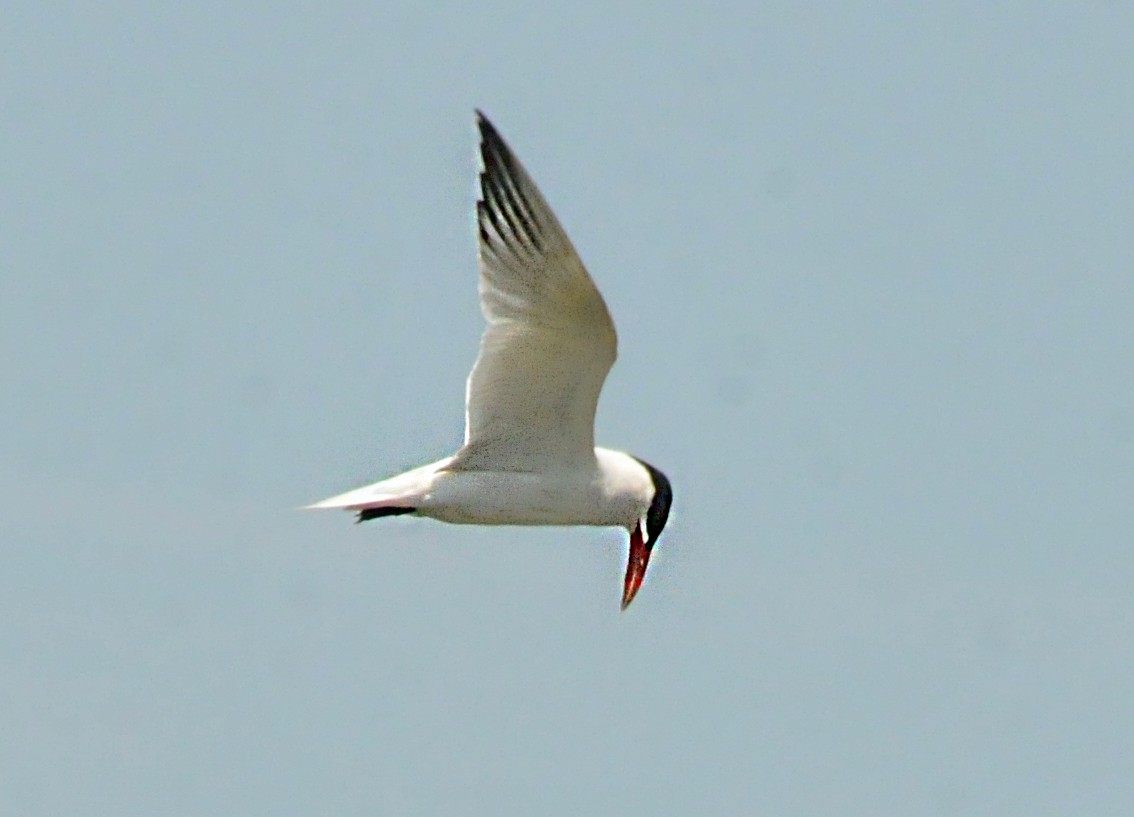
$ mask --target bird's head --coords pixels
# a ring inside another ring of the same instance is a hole
[[[637,460],[648,472],[653,489],[648,504],[633,525],[628,528],[630,535],[630,544],[621,607],[624,611],[631,602],[642,584],[653,546],[657,541],[667,521],[672,501],[672,489],[668,478],[660,471],[651,465],[641,460]]]

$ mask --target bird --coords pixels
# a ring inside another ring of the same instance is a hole
[[[660,469],[626,452],[594,446],[594,422],[599,394],[617,353],[617,334],[607,306],[562,226],[527,171],[483,111],[475,110],[479,141],[479,193],[476,209],[479,302],[486,323],[476,360],[466,382],[465,442],[455,454],[386,479],[307,506],[319,509],[344,509],[356,513],[358,522],[407,514],[456,524],[624,527],[630,536],[620,608],[625,611],[642,585],[653,549],[667,522],[674,497],[670,481]]]

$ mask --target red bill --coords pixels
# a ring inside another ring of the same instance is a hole
[[[651,550],[646,544],[643,535],[641,522],[639,522],[630,534],[629,554],[624,583],[624,589],[621,606],[622,611],[627,608],[637,593],[643,581],[647,568]]]

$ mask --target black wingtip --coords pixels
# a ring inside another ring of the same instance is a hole
[[[483,141],[489,141],[494,138],[499,139],[499,135],[491,121],[480,108],[475,109],[477,127]]]
[[[478,217],[482,230],[482,239],[491,244],[491,239],[483,234],[486,218],[498,235],[507,242],[517,241],[536,253],[543,253],[545,245],[541,232],[543,228],[538,215],[539,209],[533,206],[532,193],[525,188],[532,183],[527,180],[521,165],[503,138],[480,109],[476,109],[481,139],[480,152],[483,169],[479,177],[481,192]]]
[[[363,509],[359,511],[356,519],[356,524],[373,519],[389,516],[395,516],[414,513],[417,509],[413,507],[379,507]]]
[[[476,109],[477,124],[482,144],[482,152],[487,162],[493,154],[497,154],[500,162],[510,169],[514,161],[509,147],[494,125],[480,109]]]

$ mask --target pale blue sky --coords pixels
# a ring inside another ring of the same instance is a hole
[[[1134,36],[1134,6],[1117,2],[731,4],[13,3],[0,26],[0,439],[0,802],[15,815],[951,815],[1128,817],[1134,810]],[[598,440],[653,461],[674,480],[676,509],[635,605],[618,614],[625,534],[584,529],[475,529],[400,518],[356,527],[346,514],[299,513],[295,507],[448,453],[462,437],[463,383],[480,335],[473,246],[474,106],[487,112],[542,186],[604,293],[620,330],[621,354],[599,406]]]

